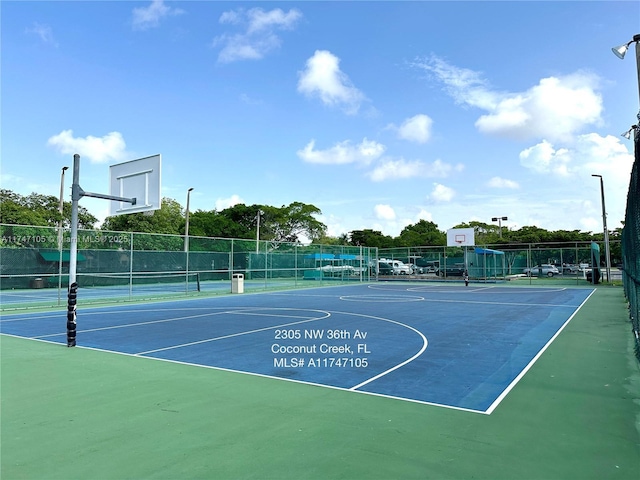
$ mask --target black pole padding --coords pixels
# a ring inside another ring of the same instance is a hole
[[[67,346],[72,347],[76,346],[76,318],[77,296],[78,284],[75,282],[69,286],[68,296],[67,315]]]

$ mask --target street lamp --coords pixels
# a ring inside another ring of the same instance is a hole
[[[62,247],[62,235],[63,219],[62,214],[63,216],[64,194],[64,178],[65,172],[70,167],[64,166],[61,172],[60,190],[59,199],[59,208],[60,218],[58,224],[58,234],[59,232],[58,241],[58,246],[60,250]]]
[[[190,197],[190,193],[195,189],[192,187],[190,188],[189,188],[187,192],[186,213],[185,235],[184,250],[186,252],[188,252],[189,246],[189,211]]]
[[[606,219],[605,194],[604,196],[603,175],[593,174],[592,173],[592,177],[596,177],[600,179],[601,196],[602,212],[603,222],[604,236],[605,248],[606,262],[606,266],[607,282],[611,281],[610,280],[610,271],[611,269],[610,258],[609,237]]]
[[[257,217],[256,240],[256,253],[259,253],[259,247],[260,227],[260,221],[261,217],[264,213],[263,211],[259,209],[257,213]]]
[[[636,55],[638,78],[638,82],[639,96],[640,98],[640,34],[634,35],[632,40],[628,42],[617,47],[612,48],[613,53],[619,58],[623,59],[631,44],[634,43],[636,44]]]
[[[58,238],[59,260],[58,302],[60,305],[61,295],[62,280],[63,246],[63,217],[64,195],[64,178],[65,172],[70,167],[64,166],[61,172],[60,190],[59,199],[59,208],[60,218],[58,224]]]
[[[504,216],[502,217],[493,217],[492,220],[493,222],[498,221],[499,223],[499,237],[502,238],[502,221],[504,221],[508,220],[508,217]]]

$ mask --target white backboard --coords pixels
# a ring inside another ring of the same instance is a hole
[[[110,195],[119,197],[136,199],[135,205],[125,201],[111,201],[110,215],[117,215],[144,212],[150,212],[161,208],[161,155],[158,154],[110,166]]]
[[[447,246],[475,246],[475,232],[473,228],[464,228],[462,229],[449,229],[447,232]]]

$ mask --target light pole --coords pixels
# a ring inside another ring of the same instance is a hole
[[[257,215],[256,240],[256,253],[259,253],[259,247],[260,227],[260,222],[261,216],[265,213],[261,210],[258,210]]]
[[[606,219],[605,194],[604,196],[603,175],[593,174],[592,173],[592,177],[596,177],[600,179],[601,196],[602,212],[603,221],[604,239],[605,244],[606,266],[607,282],[611,281],[610,280],[610,273],[611,267],[610,260],[609,237]]]
[[[189,217],[190,193],[195,189],[192,187],[190,188],[189,188],[187,192],[186,213],[185,234],[184,251],[188,253],[189,247]]]
[[[502,217],[493,217],[492,220],[493,222],[498,221],[499,223],[499,237],[502,238],[502,226],[501,222],[503,221],[507,221],[508,219],[508,217],[504,216]]]
[[[612,48],[613,53],[619,58],[623,59],[629,47],[632,43],[636,43],[636,61],[637,65],[638,85],[638,92],[640,98],[640,34],[634,35],[632,40],[628,42],[617,47]]]
[[[60,218],[58,224],[58,238],[59,260],[59,266],[58,297],[58,304],[60,304],[61,300],[62,273],[63,253],[63,217],[64,195],[64,179],[65,171],[70,167],[64,166],[61,172],[60,190],[59,201],[59,208]]]
[[[65,166],[62,167],[60,184],[59,205],[59,209],[60,217],[58,224],[58,247],[60,251],[62,248],[62,235],[63,219],[62,214],[63,216],[64,196],[64,178],[65,172],[69,167]]]

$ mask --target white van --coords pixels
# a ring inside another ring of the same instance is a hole
[[[413,274],[413,269],[408,265],[398,260],[391,260],[387,262],[392,266],[394,275],[409,275]]]

